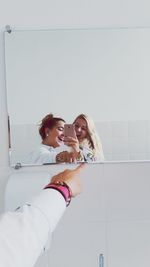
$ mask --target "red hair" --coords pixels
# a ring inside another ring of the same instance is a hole
[[[46,137],[45,129],[47,128],[49,129],[53,129],[56,125],[57,127],[57,125],[59,121],[63,121],[65,124],[65,120],[59,117],[54,117],[53,114],[49,113],[51,114],[46,115],[42,120],[40,124],[39,131],[40,137],[41,135],[41,137],[43,141]]]

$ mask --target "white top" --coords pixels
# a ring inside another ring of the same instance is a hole
[[[25,164],[35,164],[39,165],[49,163],[56,163],[56,155],[61,152],[64,151],[69,151],[70,148],[69,147],[65,145],[61,145],[60,147],[54,148],[52,146],[48,146],[43,144],[39,144],[41,145],[36,149],[33,151],[29,153],[29,154],[24,161]]]
[[[39,195],[30,202],[23,206],[21,210],[14,212],[8,212],[0,216],[0,267],[33,267],[36,261],[40,255],[46,243],[48,238],[51,234],[55,228],[59,220],[62,216],[64,212],[66,207],[66,203],[62,195],[58,191],[51,189],[42,190],[42,191]]]
[[[25,160],[25,163],[28,164],[38,164],[51,163],[55,163],[56,161],[56,157],[57,153],[53,147],[42,144],[33,151],[29,153],[29,154]]]

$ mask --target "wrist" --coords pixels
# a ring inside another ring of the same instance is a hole
[[[55,183],[51,183],[47,185],[44,189],[50,189],[48,188],[56,190],[60,192],[64,198],[66,202],[66,206],[68,206],[69,205],[71,201],[71,197],[72,195],[71,191],[69,187],[65,182],[59,181]]]
[[[84,157],[82,152],[80,150],[77,155],[77,160],[80,161],[84,161]]]

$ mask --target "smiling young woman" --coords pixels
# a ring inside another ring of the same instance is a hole
[[[76,135],[79,142],[79,146],[84,156],[85,161],[90,162],[98,161],[102,161],[104,160],[104,156],[101,142],[96,130],[94,122],[90,117],[84,114],[81,114],[77,116],[73,123],[75,127]]]
[[[27,164],[35,164],[39,165],[44,164],[55,163],[60,162],[59,159],[59,154],[60,154],[57,149],[57,148],[61,147],[64,143],[64,128],[65,120],[59,117],[54,117],[54,115],[50,113],[43,118],[39,126],[39,133],[41,137],[42,140],[40,145],[33,151],[31,151],[25,160],[26,165]],[[62,152],[68,155],[68,157],[65,157],[65,161],[64,162],[68,161],[68,163],[70,159],[67,151]]]
[[[53,114],[47,114],[42,120],[41,125],[40,123],[39,133],[42,139],[42,144],[46,145],[51,146],[54,148],[58,147],[62,145],[64,141],[64,128],[65,120],[59,117],[54,117]]]

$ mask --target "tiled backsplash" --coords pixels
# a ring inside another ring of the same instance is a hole
[[[108,121],[106,122],[95,122],[96,127],[99,135],[101,139],[105,157],[105,160],[111,161],[138,160],[150,160],[150,121]],[[14,125],[11,129],[12,135],[11,133],[12,139],[12,156],[15,162],[19,162],[23,159],[25,155],[36,147],[41,141],[38,132],[38,127],[34,125],[28,124],[30,125]]]
[[[146,160],[150,159],[150,121],[112,121],[108,122],[96,122],[96,127],[97,129],[102,142],[105,158],[107,160]]]

